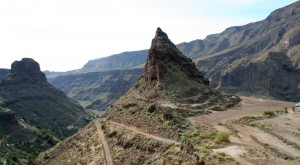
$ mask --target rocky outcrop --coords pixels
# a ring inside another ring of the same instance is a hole
[[[163,82],[168,76],[168,72],[170,69],[170,65],[172,65],[178,69],[184,74],[188,77],[198,82],[208,85],[209,83],[208,79],[203,76],[197,69],[191,59],[183,55],[169,39],[166,33],[165,33],[159,28],[157,29],[155,37],[152,41],[151,47],[149,51],[147,61],[145,67],[145,72],[144,77],[146,82],[150,82],[156,80]]]
[[[18,124],[18,121],[17,120],[14,112],[7,110],[1,107],[0,108],[0,121],[5,122],[9,124],[14,124],[12,125],[17,124]]]
[[[197,69],[195,65],[191,59],[183,55],[177,48],[170,40],[165,32],[164,32],[158,27],[149,51],[147,61],[145,67],[145,72],[142,79],[138,83],[139,88],[137,89],[142,96],[148,99],[161,100],[169,100],[175,103],[193,104],[194,103],[201,104],[205,102],[212,104],[209,102],[222,102],[227,99],[221,98],[223,97],[219,92],[214,90],[209,87],[209,82],[207,78]]]
[[[9,74],[1,81],[0,85],[8,85],[27,84],[40,84],[47,83],[46,77],[44,73],[41,72],[40,67],[38,63],[32,59],[28,58],[24,58],[20,61],[17,61],[13,62],[11,66],[11,70]]]

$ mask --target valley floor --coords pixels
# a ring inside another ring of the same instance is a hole
[[[300,160],[300,109],[297,108],[293,109],[294,103],[256,98],[242,97],[242,101],[238,104],[230,109],[223,111],[214,112],[208,115],[202,115],[188,118],[193,122],[210,125],[219,131],[225,131],[231,133],[230,139],[231,145],[224,148],[214,150],[214,152],[223,152],[231,156],[241,164],[259,164],[264,165],[268,164],[273,165],[280,164],[294,165],[298,164]],[[264,111],[272,111],[276,115],[269,117],[267,116],[263,117]]]

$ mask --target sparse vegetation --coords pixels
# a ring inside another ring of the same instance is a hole
[[[251,122],[247,125],[254,127],[256,127],[264,131],[269,132],[273,129],[272,128],[270,124],[262,123],[264,122],[252,121],[254,122]]]
[[[231,156],[227,155],[223,152],[215,152],[213,155],[214,158],[219,160],[220,161],[227,161],[225,160],[230,161],[234,161],[234,160]]]
[[[273,111],[267,111],[263,112],[263,117],[267,118],[271,118],[276,116],[276,113]]]
[[[117,131],[115,130],[114,130],[108,134],[108,137],[111,138],[117,135]]]
[[[211,106],[210,109],[214,111],[218,111],[222,110],[222,107],[218,105],[213,105],[215,106]]]
[[[229,138],[230,134],[227,132],[219,132],[217,135],[215,140],[217,141],[215,142],[227,142],[225,143],[229,142]]]
[[[286,106],[284,109],[284,113],[288,113],[288,108]]]
[[[223,106],[226,108],[230,108],[234,106],[236,104],[234,103],[227,103]]]

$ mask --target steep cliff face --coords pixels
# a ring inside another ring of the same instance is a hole
[[[299,80],[300,73],[299,69],[295,68],[292,62],[288,56],[286,52],[270,52],[264,55],[240,60],[233,63],[231,68],[226,70],[226,72],[222,76],[220,84],[220,87],[232,91],[238,91],[243,94],[254,95],[278,99],[296,101],[300,99]]]

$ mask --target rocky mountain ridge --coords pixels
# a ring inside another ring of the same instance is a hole
[[[6,147],[0,149],[0,159],[6,158],[11,163],[11,159],[17,157],[17,159],[13,162],[22,164],[36,156],[41,150],[44,150],[52,146],[59,141],[75,133],[80,128],[84,127],[87,123],[89,119],[89,115],[80,105],[76,104],[64,95],[64,93],[57,89],[47,82],[45,74],[40,71],[39,63],[29,58],[23,58],[22,60],[13,62],[10,72],[4,77],[0,83],[0,93],[1,121],[4,127],[1,127],[2,137],[0,142],[6,145]]]
[[[242,78],[245,82],[240,84],[247,84],[247,81],[254,82],[251,90],[245,86],[238,88],[225,82],[229,75],[237,75],[228,73],[233,70],[231,69],[240,66],[241,73],[239,73],[240,77],[244,75],[246,71],[242,68],[244,64],[238,62],[250,60],[252,56],[264,56],[271,52],[285,52],[291,62],[291,66],[287,66],[295,71],[299,69],[299,18],[299,6],[300,2],[296,2],[292,4],[277,10],[273,12],[264,20],[252,23],[242,26],[236,26],[230,27],[218,34],[208,35],[205,39],[201,40],[199,39],[189,42],[178,44],[176,46],[182,53],[193,59],[196,66],[210,81],[210,85],[213,87],[219,87],[230,92],[246,95],[253,95],[259,97],[263,97],[291,101],[297,101],[300,99],[298,95],[297,96],[298,86],[293,90],[292,88],[296,86],[295,83],[290,84],[291,86],[289,93],[285,92],[284,96],[280,96],[280,91],[284,91],[283,87],[275,82],[270,87],[265,85],[273,78],[271,77],[263,77],[265,81],[259,80],[247,79],[247,77]],[[118,62],[117,58],[126,58],[130,56],[131,52],[126,52],[114,56],[108,64],[114,64]],[[147,55],[145,51],[137,51],[131,53],[140,56],[140,58],[145,60]],[[102,61],[103,66],[107,66],[104,59],[101,58],[92,62],[90,66],[98,66],[97,61]],[[136,65],[135,67],[140,66],[147,61],[139,60],[139,63],[136,63],[132,61],[126,61]],[[289,77],[293,82],[297,81],[296,75],[294,72]],[[268,91],[262,92],[257,89],[268,89]],[[262,68],[261,68],[262,72],[268,72]],[[289,72],[281,72],[279,73],[289,74]],[[129,64],[121,64],[124,66],[129,66]],[[256,58],[260,60],[264,58]],[[254,77],[259,77],[259,74]],[[279,61],[275,63],[281,63]],[[279,75],[285,77],[285,75]]]

